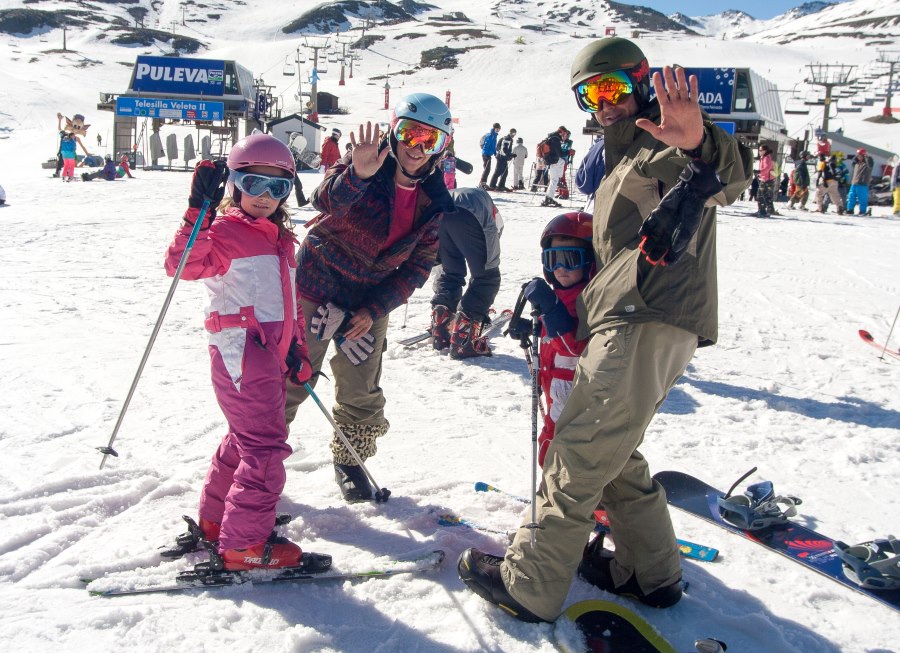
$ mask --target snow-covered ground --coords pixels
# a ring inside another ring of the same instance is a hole
[[[202,592],[103,599],[88,595],[81,580],[141,567],[143,576],[157,576],[188,563],[161,563],[154,550],[182,530],[181,514],[194,514],[202,477],[225,426],[211,390],[202,315],[206,295],[198,283],[180,283],[115,445],[121,454],[100,470],[97,447],[106,444],[170,284],[161,261],[184,207],[190,179],[186,174],[138,171],[134,180],[64,184],[38,165],[55,153],[55,112],[87,114],[89,147],[111,127],[111,116],[94,110],[98,92],[124,89],[133,53],[69,32],[69,46],[107,63],[73,69],[77,55],[46,54],[37,38],[2,39],[0,81],[8,101],[0,105],[0,183],[7,191],[0,253],[0,545],[0,636],[13,651],[123,650],[336,651],[553,651],[552,626],[521,624],[464,589],[455,572],[455,557],[468,546],[502,552],[504,537],[436,525],[436,514],[446,510],[501,530],[519,526],[523,506],[503,496],[474,493],[473,482],[486,481],[517,494],[531,493],[530,388],[522,352],[512,340],[496,339],[494,357],[457,363],[427,349],[405,350],[396,341],[428,324],[429,288],[416,292],[407,311],[393,314],[383,380],[392,427],[369,466],[377,481],[394,492],[387,505],[347,505],[340,500],[332,475],[329,425],[311,401],[303,405],[292,430],[287,485],[279,508],[296,516],[283,532],[308,550],[332,553],[336,566],[362,570],[377,560],[441,548],[448,553],[442,568],[429,574],[311,585],[242,587]],[[900,517],[897,476],[900,463],[900,360],[883,360],[855,334],[862,327],[884,339],[900,303],[899,224],[883,206],[870,219],[781,210],[784,216],[763,221],[748,216],[754,206],[741,202],[719,213],[720,342],[699,352],[650,428],[643,449],[654,471],[679,469],[724,487],[753,465],[782,492],[803,498],[798,519],[818,531],[850,543],[895,533]],[[569,599],[610,598],[639,612],[682,652],[702,635],[723,639],[733,651],[806,652],[900,651],[898,613],[721,529],[673,510],[678,536],[720,548],[717,563],[683,562],[690,591],[675,608],[659,612],[574,582]],[[567,87],[569,61],[587,41],[559,32],[524,32],[527,46],[515,45],[515,20],[501,25],[474,1],[442,2],[442,11],[462,10],[500,35],[493,49],[471,51],[455,71],[426,70],[395,80],[393,93],[452,90],[460,156],[477,163],[477,140],[494,120],[518,129],[529,147],[561,123],[577,131],[583,120]],[[860,65],[877,56],[850,38],[790,47],[679,38],[643,41],[653,63],[751,65],[784,87],[829,44]],[[526,194],[496,196],[505,224],[498,309],[512,306],[522,282],[540,273],[538,236],[554,213]],[[367,77],[384,73],[388,60],[366,52],[354,79],[338,88],[333,70],[319,89],[338,92],[351,113],[333,124],[346,129],[364,119],[382,119],[383,84]],[[297,39],[269,38],[279,24],[271,19],[246,42],[216,40],[211,57],[238,53],[255,72],[279,68]],[[429,26],[389,27],[375,51],[406,61],[446,41]],[[846,134],[888,149],[900,150],[900,129],[844,118]],[[250,2],[244,18],[263,20],[262,3]],[[418,40],[392,38],[412,30],[429,34]],[[330,404],[332,386],[323,381],[318,392]],[[320,176],[307,174],[303,185],[310,192]],[[584,153],[588,138],[579,135],[574,146]]]

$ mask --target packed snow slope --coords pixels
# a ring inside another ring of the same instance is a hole
[[[437,514],[447,511],[500,530],[517,528],[526,514],[511,498],[473,492],[474,481],[486,481],[517,494],[531,493],[531,387],[518,343],[497,338],[493,357],[457,363],[426,348],[404,349],[396,341],[427,326],[431,289],[423,287],[392,319],[382,381],[391,428],[369,466],[378,483],[394,493],[387,505],[343,504],[332,476],[329,425],[311,401],[304,404],[292,429],[287,484],[279,508],[296,516],[283,532],[308,550],[333,554],[336,567],[363,570],[380,561],[441,548],[448,553],[442,568],[430,574],[310,585],[262,586],[109,599],[90,597],[82,580],[124,573],[133,582],[156,580],[196,560],[161,562],[155,550],[183,530],[180,515],[193,515],[209,459],[226,427],[212,393],[202,320],[206,294],[197,283],[180,283],[116,441],[119,454],[100,471],[98,447],[107,443],[170,284],[161,261],[185,207],[190,175],[137,170],[135,180],[64,184],[39,165],[56,154],[56,113],[84,113],[91,126],[86,143],[95,152],[98,132],[106,143],[112,116],[95,110],[98,92],[124,90],[135,54],[165,52],[165,46],[125,49],[88,30],[68,30],[68,53],[48,51],[62,40],[60,31],[0,39],[0,84],[8,101],[0,105],[0,183],[7,192],[0,260],[0,458],[0,637],[19,651],[130,650],[553,652],[552,626],[522,624],[465,590],[455,574],[455,558],[468,546],[501,553],[506,537],[436,524]],[[895,252],[900,225],[883,206],[870,218],[782,210],[779,218],[756,220],[749,201],[719,211],[720,341],[700,351],[648,430],[642,450],[654,470],[684,470],[723,488],[755,464],[754,480],[771,479],[778,492],[802,497],[798,520],[822,533],[852,543],[896,533],[900,512],[897,473],[900,463],[900,360],[882,359],[855,334],[862,327],[884,340],[900,303],[900,269]],[[568,65],[590,30],[552,23],[545,32],[521,29],[521,23],[541,24],[537,4],[522,4],[532,14],[501,20],[474,1],[457,0],[420,15],[418,24],[374,28],[384,39],[364,53],[347,85],[338,87],[335,67],[324,76],[320,89],[338,94],[349,113],[324,121],[345,131],[364,120],[383,120],[384,73],[391,72],[392,101],[409,91],[451,92],[459,154],[478,163],[478,138],[495,121],[518,130],[528,146],[562,123],[574,130],[579,154],[589,146],[567,84]],[[690,651],[695,637],[717,637],[735,651],[880,653],[899,650],[900,624],[896,612],[716,527],[673,510],[678,536],[721,549],[717,563],[682,563],[690,590],[675,608],[658,612],[574,581],[568,602],[594,597],[614,600],[639,612],[680,651]],[[654,64],[751,66],[787,89],[826,49],[862,66],[877,54],[845,36],[783,45],[658,34],[640,41]],[[201,56],[236,57],[291,99],[297,78],[280,78],[285,57],[294,53],[299,40],[279,30],[309,6],[294,2],[274,16],[269,3],[256,0],[223,11],[222,26],[195,26],[212,48]],[[505,221],[498,310],[513,305],[522,283],[540,273],[538,237],[554,212],[526,193],[495,197]],[[843,118],[846,134],[888,149],[900,149],[899,128],[863,122],[865,114]],[[447,45],[493,45],[461,54],[456,69],[411,71],[422,50]],[[428,17],[459,10],[497,37],[453,40]],[[812,114],[789,126],[792,135],[817,123]],[[318,394],[330,405],[333,387],[323,379]],[[310,193],[321,176],[306,173],[303,186]],[[308,208],[295,212],[299,221],[316,215]]]

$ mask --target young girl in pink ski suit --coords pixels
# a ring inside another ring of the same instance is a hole
[[[255,133],[235,144],[227,160],[229,197],[217,207],[225,212],[216,217],[216,205],[224,195],[221,164],[201,160],[193,176],[189,207],[168,251],[165,266],[170,277],[175,273],[204,199],[212,202],[182,274],[184,279],[205,281],[210,299],[205,325],[208,333],[214,391],[230,428],[213,457],[200,498],[200,525],[208,541],[217,541],[227,570],[299,566],[302,553],[299,546],[283,538],[271,536],[275,523],[275,508],[285,483],[284,461],[292,451],[286,442],[288,434],[284,416],[287,377],[300,386],[309,379],[311,370],[306,351],[302,313],[298,316],[295,287],[294,239],[283,204],[291,191],[295,172],[293,155],[285,145],[270,135]]]

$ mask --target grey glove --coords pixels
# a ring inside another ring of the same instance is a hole
[[[375,349],[375,338],[371,333],[367,333],[357,339],[350,339],[342,337],[337,342],[338,346],[354,366],[358,366],[370,357]]]
[[[315,336],[317,340],[329,340],[333,338],[335,334],[340,332],[351,316],[345,310],[330,302],[326,304],[318,307],[310,322],[310,330]]]

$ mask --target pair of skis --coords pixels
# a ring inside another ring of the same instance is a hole
[[[869,331],[861,329],[858,333],[863,341],[882,352],[881,359],[885,354],[899,360],[900,360],[900,350],[888,348],[886,344],[878,343]]]
[[[443,513],[438,516],[438,524],[444,526],[462,526],[483,532],[500,535],[510,536],[513,532],[493,528],[465,518],[460,517],[452,513]],[[701,561],[710,562],[714,561],[718,555],[717,549],[678,538],[679,553],[684,557]],[[483,482],[476,482],[474,487],[477,492],[496,492],[521,503],[531,505],[528,498],[510,493]],[[605,535],[612,535],[609,521],[605,510],[599,509],[594,512],[597,523],[594,530]]]

